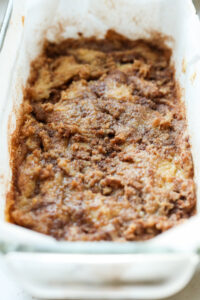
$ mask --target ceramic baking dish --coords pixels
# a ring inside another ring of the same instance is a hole
[[[195,179],[197,190],[197,198],[199,204],[200,166],[200,122],[199,118],[200,104],[199,98],[200,92],[200,26],[191,0],[101,0],[72,0],[30,0],[28,1],[14,1],[13,12],[0,57],[0,89],[1,93],[0,110],[0,135],[1,139],[0,158],[0,249],[4,256],[4,260],[10,273],[22,286],[25,290],[34,296],[41,298],[58,299],[72,298],[87,299],[102,298],[125,299],[157,299],[169,296],[177,292],[185,286],[191,278],[199,261],[198,255],[200,243],[199,233],[200,225],[199,211],[197,203],[197,215],[181,225],[149,241],[120,243],[112,242],[59,242],[50,237],[28,230],[6,222],[4,213],[6,193],[8,192],[11,173],[9,164],[10,138],[16,124],[16,116],[23,97],[23,91],[29,72],[30,63],[40,51],[43,39],[58,40],[69,37],[77,37],[78,32],[83,32],[85,36],[94,35],[101,38],[108,29],[113,29],[132,39],[150,37],[156,33],[160,33],[165,36],[167,45],[171,47],[173,51],[172,61],[176,70],[176,78],[181,88],[182,99],[186,106],[188,126],[195,170]]]

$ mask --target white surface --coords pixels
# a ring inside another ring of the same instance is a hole
[[[6,263],[11,274],[24,289],[33,296],[45,299],[72,299],[111,299],[158,299],[168,297],[175,294],[188,284],[192,278],[196,269],[199,259],[197,255],[185,254],[146,254],[110,255],[60,254],[11,252],[5,256]]]
[[[3,257],[0,257],[0,283],[1,299],[4,300],[39,300],[28,295],[19,287],[16,284],[6,273],[4,270],[4,266],[2,262]],[[197,270],[197,271],[194,277],[188,286],[182,291],[176,295],[172,297],[164,299],[165,300],[199,300],[200,298],[200,270]]]

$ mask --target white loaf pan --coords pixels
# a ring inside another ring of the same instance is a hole
[[[167,297],[181,290],[190,280],[195,270],[199,260],[198,254],[200,247],[200,225],[199,208],[197,215],[186,222],[147,242],[129,242],[125,243],[101,242],[59,242],[50,237],[10,224],[6,223],[4,216],[5,200],[9,185],[11,174],[9,163],[9,145],[11,134],[15,128],[16,115],[23,98],[23,91],[29,72],[30,63],[40,51],[43,38],[57,40],[69,37],[77,37],[77,32],[83,32],[85,36],[92,36],[103,37],[106,31],[111,28],[132,39],[151,37],[153,32],[159,32],[169,37],[167,44],[173,49],[172,62],[175,66],[177,80],[181,86],[182,98],[186,105],[188,126],[195,170],[195,178],[197,189],[198,207],[200,202],[200,47],[200,25],[191,0],[60,0],[16,0],[2,51],[0,55],[0,188],[0,249],[4,257],[8,270],[27,292],[36,297],[54,299],[76,298],[83,299],[157,299]]]

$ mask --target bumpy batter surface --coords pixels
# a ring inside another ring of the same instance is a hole
[[[73,240],[142,240],[150,238],[181,222],[194,214],[196,201],[193,177],[193,166],[187,132],[184,106],[179,99],[174,77],[174,70],[169,64],[171,52],[166,47],[157,46],[151,42],[143,40],[131,41],[110,30],[102,41],[92,38],[68,39],[59,44],[46,42],[42,53],[33,63],[23,102],[23,107],[18,127],[12,139],[12,165],[13,171],[12,188],[7,204],[11,222],[52,236],[58,239]]]

